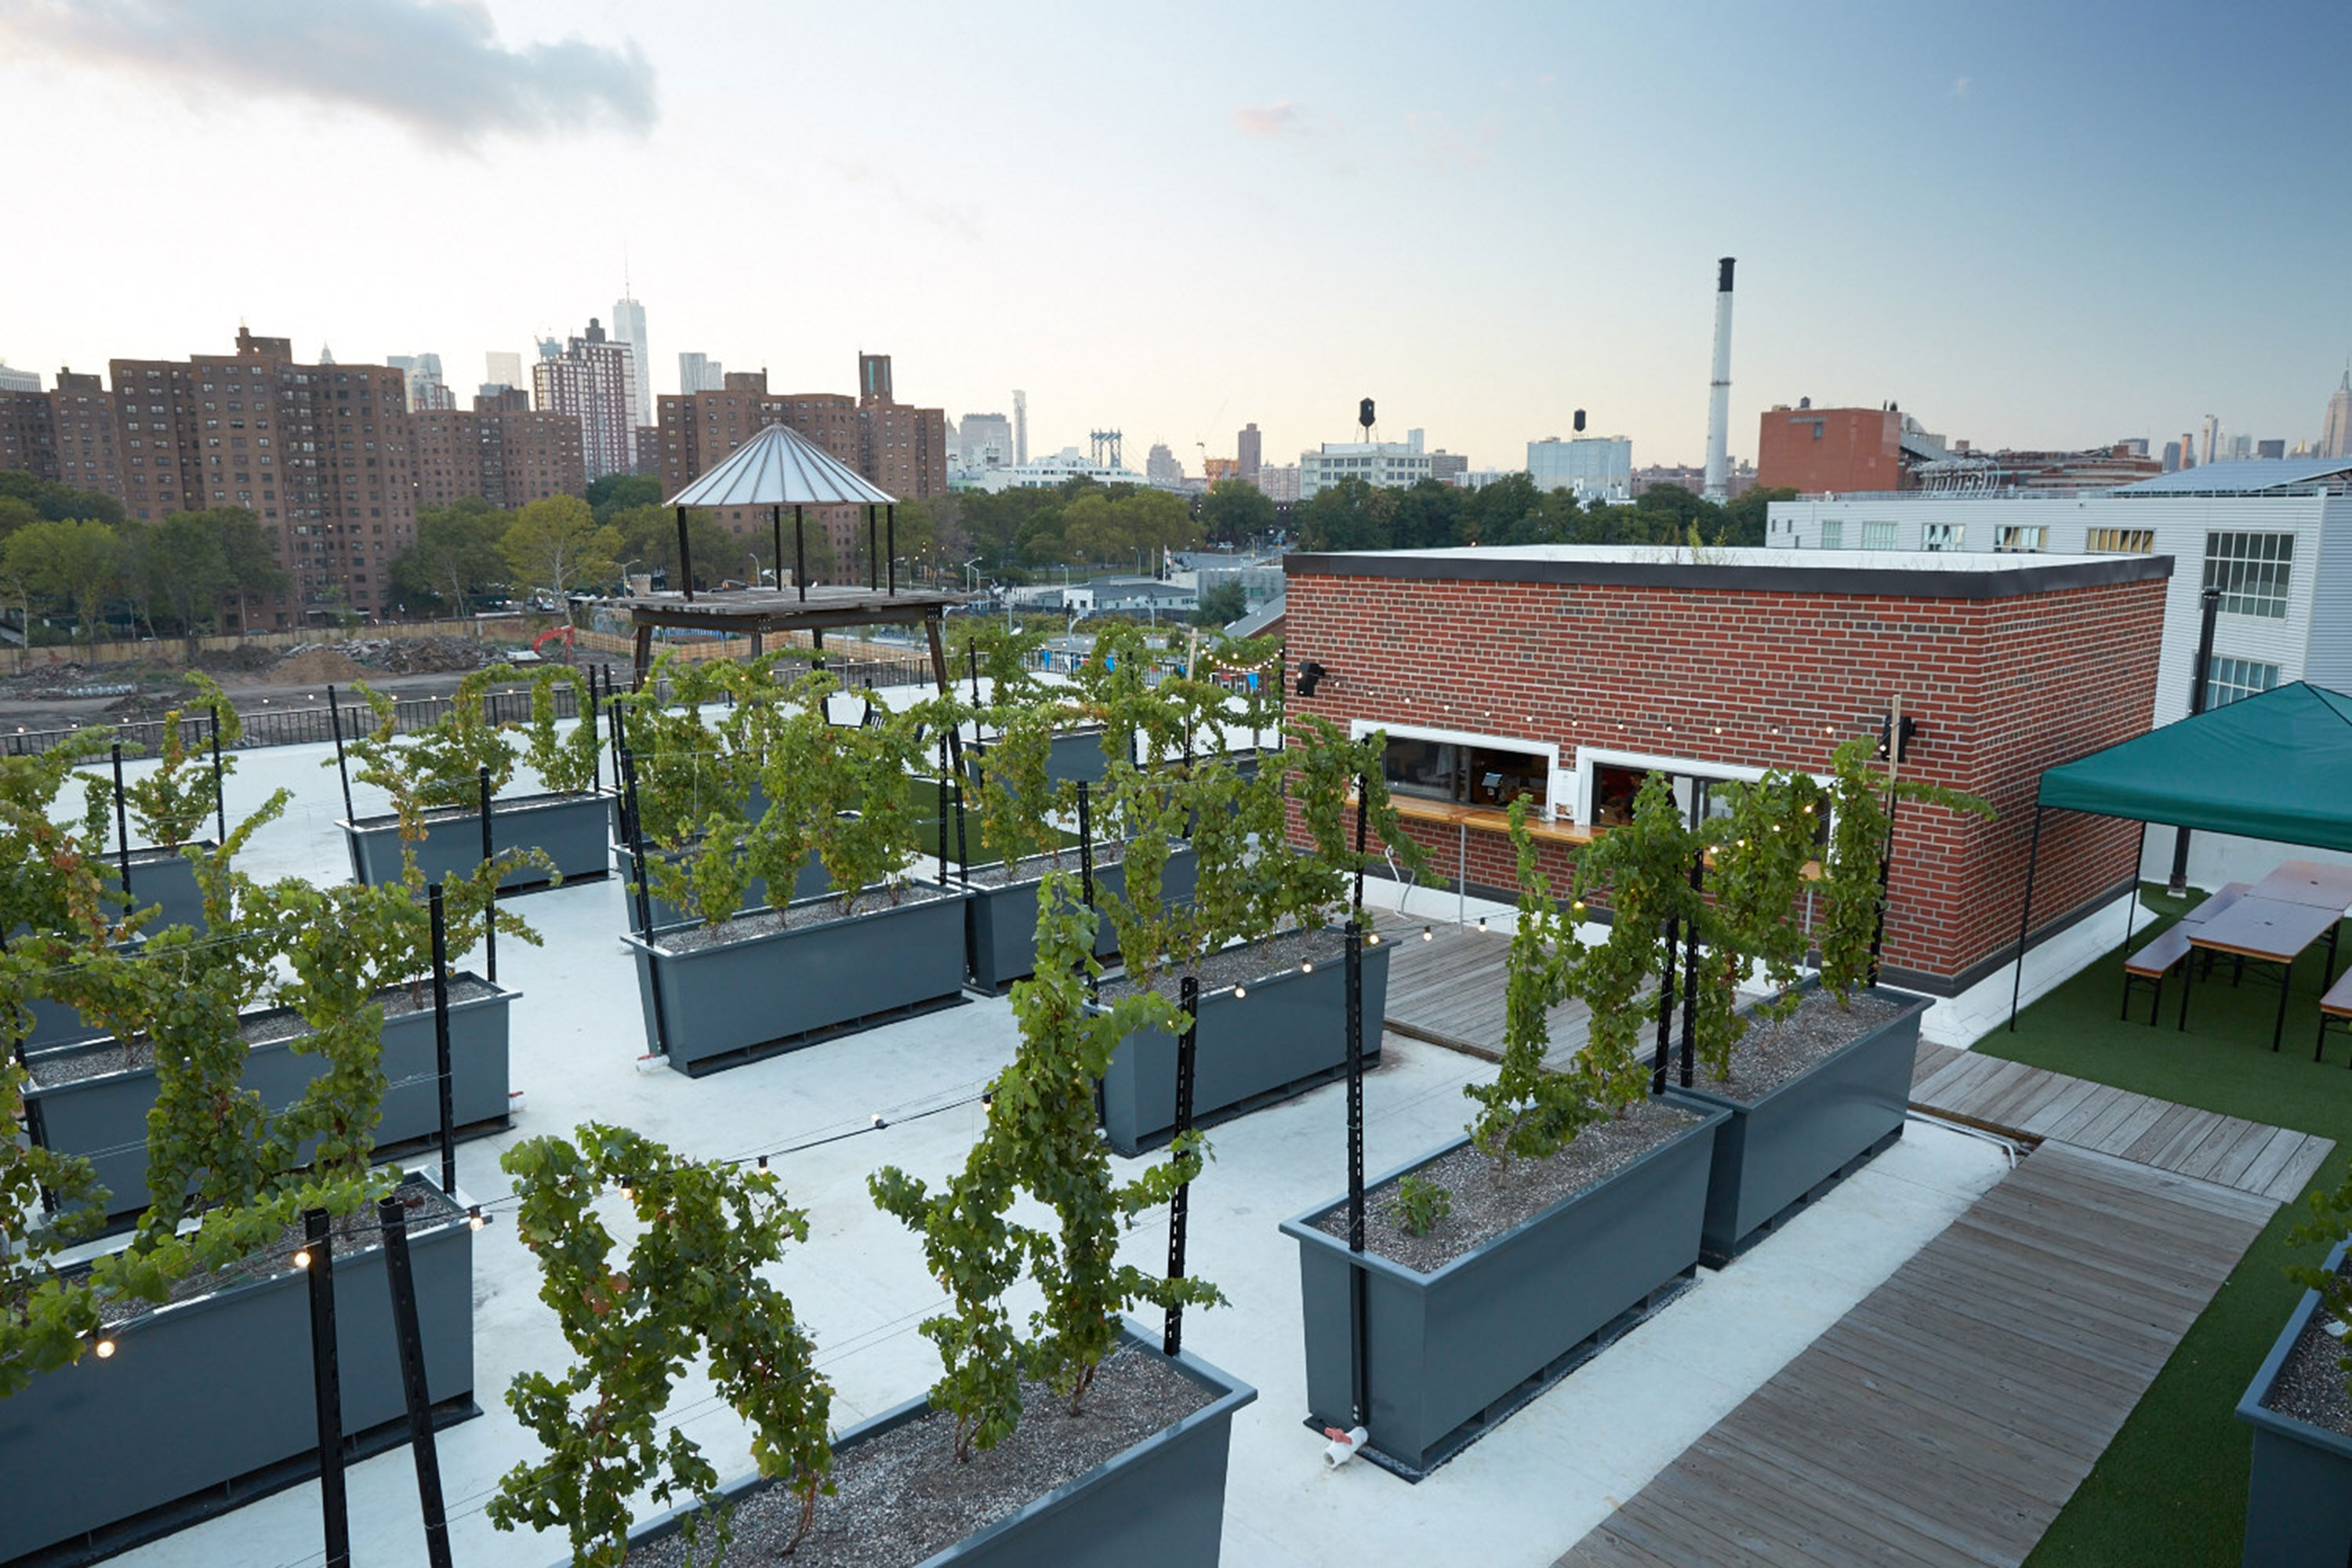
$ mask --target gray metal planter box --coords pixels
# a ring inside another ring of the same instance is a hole
[[[608,790],[578,794],[530,795],[492,802],[492,851],[534,847],[547,853],[566,883],[606,875],[615,797]],[[425,837],[415,846],[418,863],[428,884],[472,873],[483,861],[479,809],[459,808],[430,814]],[[342,820],[356,880],[369,886],[398,882],[403,871],[403,847],[394,816]],[[502,892],[527,891],[551,886],[544,869],[533,864],[512,870],[499,881]]]
[[[2268,1409],[2262,1404],[2309,1321],[2323,1310],[2319,1291],[2306,1291],[2237,1406],[2236,1416],[2254,1428],[2242,1562],[2246,1568],[2340,1568],[2352,1560],[2352,1438]],[[2325,1265],[2331,1273],[2340,1268],[2352,1243],[2338,1243]]]
[[[923,1559],[917,1568],[1215,1568],[1220,1558],[1231,1422],[1235,1412],[1255,1399],[1257,1391],[1189,1352],[1180,1352],[1171,1363],[1185,1376],[1214,1395],[1212,1403],[1027,1504],[1011,1515]],[[841,1432],[833,1447],[840,1455],[929,1413],[928,1402],[918,1398]],[[688,1507],[663,1513],[630,1534],[632,1547],[676,1534],[697,1510]],[[774,1485],[753,1476],[722,1486],[719,1495],[732,1501]],[[1158,1335],[1146,1336],[1129,1324],[1125,1342],[1156,1356],[1160,1353]]]
[[[1342,1198],[1282,1222],[1281,1229],[1299,1244],[1309,1407],[1320,1424],[1347,1427],[1351,1406],[1350,1272],[1364,1270],[1369,1431],[1371,1446],[1411,1470],[1425,1470],[1483,1432],[1579,1357],[1580,1349],[1696,1270],[1717,1111],[1582,1193],[1570,1196],[1432,1273],[1423,1274],[1370,1252],[1353,1258],[1343,1240],[1317,1228],[1318,1220],[1346,1206]],[[1377,1189],[1465,1145],[1464,1137],[1367,1184]]]
[[[1066,782],[1098,783],[1108,775],[1109,759],[1101,747],[1103,731],[1097,728],[1058,733],[1052,737],[1047,768],[1049,782],[1057,784]],[[986,767],[990,742],[984,737],[973,744],[967,736],[966,764],[976,783],[980,770]]]
[[[206,929],[202,897],[193,863],[177,850],[152,847],[132,850],[131,858],[131,910],[155,908],[158,912],[148,920],[142,930],[151,934],[174,925],[189,926],[201,932]],[[110,856],[104,859],[101,873],[110,892],[121,887],[120,858]],[[194,841],[199,847],[213,848],[213,839]]]
[[[315,1475],[316,1430],[306,1276],[290,1268],[146,1313],[110,1331],[116,1353],[37,1375],[25,1390],[0,1403],[0,1474],[8,1477],[6,1507],[0,1507],[0,1562],[46,1551],[45,1563],[87,1563]],[[343,1426],[351,1451],[370,1454],[406,1437],[405,1409],[380,1247],[334,1258],[337,1337]],[[473,1414],[472,1231],[463,1215],[409,1237],[430,1397],[443,1420]]]
[[[1345,963],[1337,954],[1307,974],[1295,969],[1247,984],[1247,997],[1237,1000],[1231,990],[1210,991],[1200,998],[1195,1056],[1194,1124],[1204,1127],[1294,1096],[1346,1072]],[[1174,1130],[1177,1038],[1153,1029],[1129,1037],[1118,1045],[1100,1086],[1103,1123],[1113,1149],[1129,1156],[1166,1142]],[[1378,1062],[1388,981],[1390,947],[1386,943],[1364,948],[1361,986],[1365,1061]]]
[[[635,930],[638,913],[635,894],[625,889],[637,879],[635,857],[626,846],[615,844],[613,850],[614,869],[624,882],[625,917],[629,929]],[[792,899],[796,901],[821,897],[830,889],[830,880],[819,858],[813,853],[804,864],[795,882]],[[688,913],[665,900],[648,886],[646,897],[654,929],[691,922]],[[765,879],[754,877],[748,880],[738,912],[767,907],[769,900]],[[676,858],[676,854],[649,849],[649,859]]]
[[[1905,1124],[1926,999],[1874,987],[1867,994],[1903,1006],[1903,1011],[1750,1104],[1701,1087],[1669,1093],[1696,1106],[1729,1113],[1717,1128],[1702,1257],[1712,1267],[1721,1267],[1778,1226],[1778,1223],[1899,1137]]]
[[[688,928],[656,931],[651,941],[625,933],[623,940],[635,954],[647,1041],[675,1070],[697,1076],[963,1000],[963,900],[957,891],[924,896],[895,905],[878,902],[856,915],[786,927],[676,952],[662,947],[665,937]]]
[[[973,986],[994,995],[1034,972],[1040,878],[1008,885],[970,884],[967,925]],[[1195,858],[1189,847],[1173,849],[1162,872],[1162,899],[1172,903],[1189,902],[1194,894],[1197,871]],[[1124,893],[1124,865],[1115,862],[1097,868],[1095,876],[1098,895]],[[1106,959],[1117,952],[1117,933],[1107,916],[1099,921],[1094,952]],[[1076,848],[1064,852],[1063,866],[1075,878],[1079,874]]]
[[[38,1108],[45,1147],[89,1159],[98,1180],[109,1189],[108,1216],[134,1213],[148,1205],[147,1118],[156,1095],[155,1070],[145,1066],[118,1069],[50,1086],[28,1085],[26,1101]],[[494,994],[452,1003],[450,1009],[453,1123],[463,1133],[477,1135],[509,1126],[509,1006],[521,993],[501,989]],[[388,1016],[383,1029],[382,1068],[388,1084],[374,1139],[381,1148],[438,1138],[439,1116],[435,1017],[429,1004],[422,1010]],[[295,1053],[290,1037],[253,1045],[242,1081],[274,1112],[299,1099],[325,1065],[320,1057]],[[110,1037],[73,1048],[72,1055],[120,1053]],[[247,1016],[256,1020],[285,1016],[283,1010],[272,1009]],[[452,980],[479,980],[468,972]]]
[[[105,1026],[89,1022],[75,1006],[51,998],[35,996],[26,1005],[31,1016],[30,1029],[21,1045],[26,1055],[30,1056],[104,1038],[107,1033]],[[134,935],[128,943],[116,944],[116,952],[135,951],[140,939]]]

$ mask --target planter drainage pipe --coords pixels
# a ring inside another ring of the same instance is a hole
[[[1343,979],[1347,1038],[1349,1220],[1352,1414],[1356,1431],[1361,1432],[1369,1421],[1368,1359],[1366,1310],[1363,1115],[1362,942],[1360,923],[1351,918],[1347,926]]]
[[[446,912],[442,883],[434,883],[428,891],[438,1100],[438,1127],[442,1165],[442,1190],[445,1194],[454,1194],[456,1177],[454,1147],[453,1071],[448,1008]]]
[[[2013,1170],[2026,1151],[2016,1141],[1988,1130],[1922,1111],[1915,1108],[1906,1110],[1906,1119],[1990,1142],[2001,1149],[2006,1155],[2009,1168]]]
[[[2013,978],[2011,1008],[2008,1026],[2009,1032],[2015,1032],[2021,987],[2022,971],[2026,957],[2032,887],[2038,862],[2038,847],[2044,809],[2037,803],[2031,836],[2026,882],[2021,912],[2016,965]]]
[[[1199,988],[1197,976],[1187,973],[1181,981],[1181,1004],[1185,1015],[1185,1026],[1178,1042],[1174,1122],[1171,1148],[1177,1147],[1192,1129]],[[1172,1281],[1184,1279],[1189,1200],[1189,1182],[1180,1184],[1171,1201],[1168,1277]],[[1173,1300],[1166,1310],[1163,1342],[1164,1354],[1174,1358],[1181,1349],[1182,1304]]]
[[[223,784],[223,767],[220,749],[218,708],[216,703],[210,711],[210,744],[213,777],[215,794],[216,833],[220,843],[226,845],[227,837],[225,810],[225,794]]]
[[[320,1484],[325,1568],[351,1568],[351,1554],[344,1473],[330,1220],[325,1209],[313,1208],[303,1213],[306,1263]]]
[[[430,1568],[453,1568],[430,1403],[404,1207],[398,1197],[388,1195],[379,1200],[378,1212],[412,1448]]]
[[[114,805],[118,838],[118,863],[123,893],[128,900],[132,893],[127,829],[127,816],[121,743],[117,742],[110,747],[113,784]],[[136,904],[134,900],[126,905],[126,912]]]
[[[485,911],[485,957],[487,980],[495,984],[498,976],[495,914],[499,889],[496,868],[490,865],[494,858],[491,786],[488,767],[485,765],[478,770],[482,858],[486,866],[491,866]]]

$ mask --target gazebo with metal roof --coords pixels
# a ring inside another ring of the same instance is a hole
[[[730,456],[665,502],[676,510],[681,593],[634,595],[627,599],[635,632],[635,679],[641,688],[650,669],[652,634],[660,626],[750,637],[755,654],[772,633],[805,631],[820,649],[825,627],[893,624],[925,626],[936,680],[943,691],[949,686],[940,622],[948,605],[965,602],[962,595],[900,590],[896,579],[895,499],[793,429],[776,424],[763,427]],[[769,508],[779,574],[775,588],[721,591],[696,595],[686,517],[697,507]],[[868,528],[868,584],[864,587],[828,584],[811,592],[805,569],[804,506],[865,505]],[[781,581],[782,524],[784,507],[792,507],[795,535],[794,592],[788,595]]]

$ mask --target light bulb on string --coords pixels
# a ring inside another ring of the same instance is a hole
[[[116,1343],[110,1337],[101,1337],[96,1342],[93,1348],[95,1355],[101,1360],[110,1359],[115,1354]]]
[[[298,1250],[293,1256],[292,1262],[298,1269],[309,1269],[312,1261],[310,1254],[307,1247]]]

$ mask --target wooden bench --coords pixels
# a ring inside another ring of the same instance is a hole
[[[2322,997],[2319,1004],[2319,1023],[2314,1060],[2324,1060],[2324,1051],[2331,1022],[2343,1026],[2352,1034],[2352,968],[2347,968]]]
[[[2127,957],[2125,963],[2125,989],[2119,1017],[2127,1018],[2134,986],[2147,984],[2152,992],[2149,1025],[2154,1026],[2160,1010],[2163,978],[2191,953],[2188,927],[2178,922]]]

